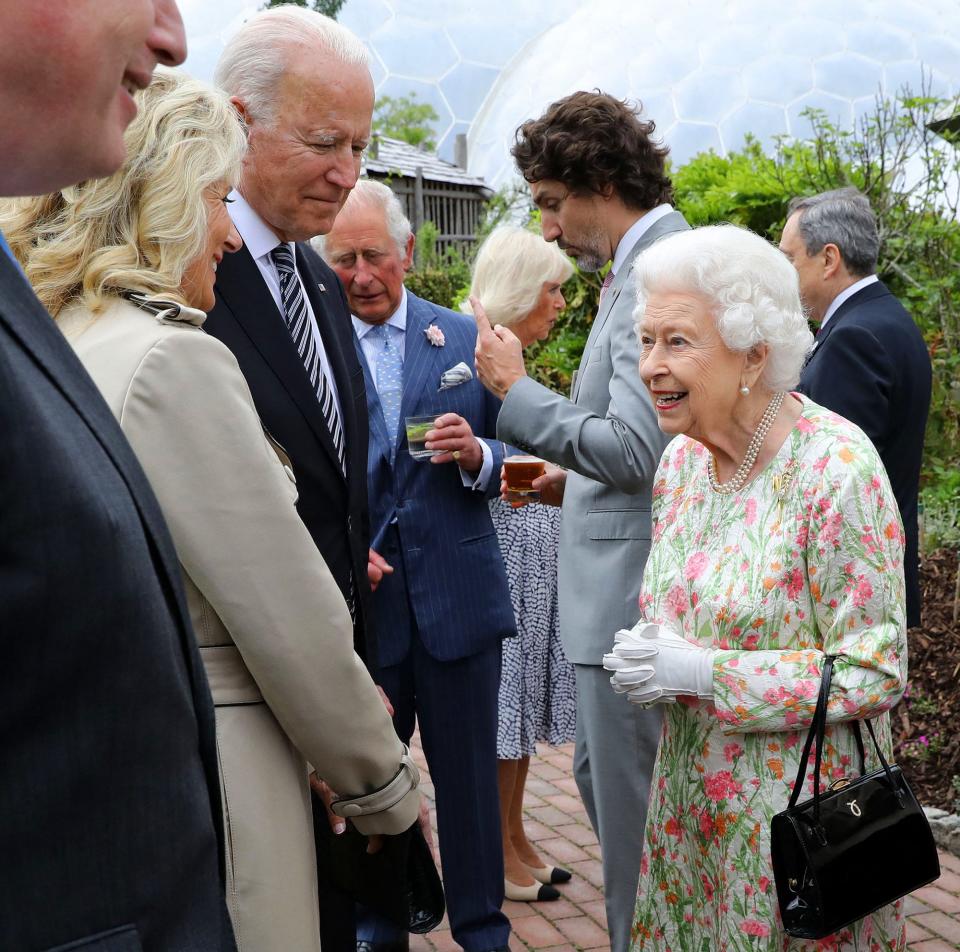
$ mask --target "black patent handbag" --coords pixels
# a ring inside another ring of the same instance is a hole
[[[817,705],[800,760],[800,766],[787,809],[771,818],[771,857],[781,917],[785,931],[794,938],[821,939],[940,877],[937,849],[928,822],[898,765],[886,762],[869,719],[864,720],[882,767],[865,774],[863,742],[858,721],[852,721],[859,756],[860,776],[852,781],[841,780],[821,794],[820,769],[834,656],[826,656]],[[797,803],[804,784],[810,749],[815,743],[814,796],[802,803]]]

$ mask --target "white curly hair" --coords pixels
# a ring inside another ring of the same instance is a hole
[[[649,296],[656,292],[686,292],[700,295],[709,302],[723,343],[734,352],[744,352],[760,342],[768,346],[768,356],[761,380],[770,391],[790,390],[797,385],[804,362],[814,342],[800,299],[798,277],[795,268],[775,246],[749,230],[729,224],[696,228],[665,237],[639,256],[634,269],[637,305],[634,312],[635,325],[642,320]]]

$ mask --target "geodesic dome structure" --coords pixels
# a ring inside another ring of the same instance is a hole
[[[767,143],[777,134],[803,136],[810,127],[801,114],[806,107],[824,108],[829,117],[847,128],[872,107],[876,93],[894,94],[905,85],[919,93],[924,74],[931,94],[951,97],[960,91],[960,4],[953,0],[843,0],[796,0],[790,5],[761,0],[674,0],[666,5],[633,0],[604,0],[513,3],[491,0],[481,5],[455,0],[348,0],[339,19],[365,39],[373,52],[377,94],[404,95],[412,91],[439,111],[440,154],[451,159],[456,132],[469,132],[469,171],[496,188],[513,175],[509,149],[517,125],[540,113],[549,102],[577,89],[599,89],[641,101],[679,164],[706,148],[722,152],[739,147],[748,131]]]

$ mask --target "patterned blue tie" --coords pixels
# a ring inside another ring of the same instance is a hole
[[[392,455],[395,454],[398,425],[402,394],[402,358],[398,348],[393,340],[390,326],[386,324],[376,325],[370,332],[376,338],[377,344],[376,363],[377,389],[389,437]]]

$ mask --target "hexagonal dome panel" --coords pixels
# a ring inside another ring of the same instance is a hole
[[[816,109],[823,112],[827,120],[844,128],[852,128],[854,116],[851,100],[826,93],[819,90],[814,90],[795,100],[787,106],[788,126],[788,134],[798,138],[808,137],[813,129],[810,120],[804,113],[808,110]]]
[[[741,149],[748,134],[759,140],[766,147],[773,145],[776,137],[787,133],[787,119],[784,107],[750,100],[736,109],[719,124],[723,152]]]
[[[731,69],[703,69],[691,75],[676,85],[673,93],[678,116],[682,120],[690,120],[713,123],[742,104],[745,98],[743,83],[739,72]]]
[[[428,82],[438,79],[450,70],[458,61],[459,55],[443,28],[430,21],[394,18],[370,35],[370,41],[390,74],[396,74]]]
[[[746,93],[749,98],[760,101],[787,102],[808,92],[813,87],[813,68],[810,60],[801,56],[770,54],[761,56],[743,67],[743,76]]]
[[[845,52],[826,57],[814,63],[814,80],[816,89],[849,99],[876,94],[882,82],[882,65],[879,61],[856,54]]]
[[[905,83],[918,92],[924,63],[935,95],[948,96],[960,90],[960,3],[950,0],[795,0],[788,6],[763,0],[673,0],[666,5],[647,0],[557,0],[486,0],[481,4],[435,0],[346,0],[339,19],[375,52],[373,72],[378,92],[402,95],[416,89],[419,98],[436,104],[443,118],[437,131],[443,157],[452,158],[453,133],[469,123],[470,171],[496,184],[514,175],[509,150],[515,127],[554,100],[577,89],[598,86],[618,96],[642,100],[673,150],[674,163],[684,162],[706,143],[719,150],[738,147],[745,124],[761,138],[770,137],[782,109],[790,134],[803,134],[806,127],[798,114],[805,104],[825,105],[845,123],[862,113],[879,88],[892,95]],[[185,19],[191,55],[185,67],[193,74],[209,80],[226,35],[262,5],[263,0],[178,0]],[[720,89],[710,82],[720,70]],[[740,76],[739,85],[724,70]]]

